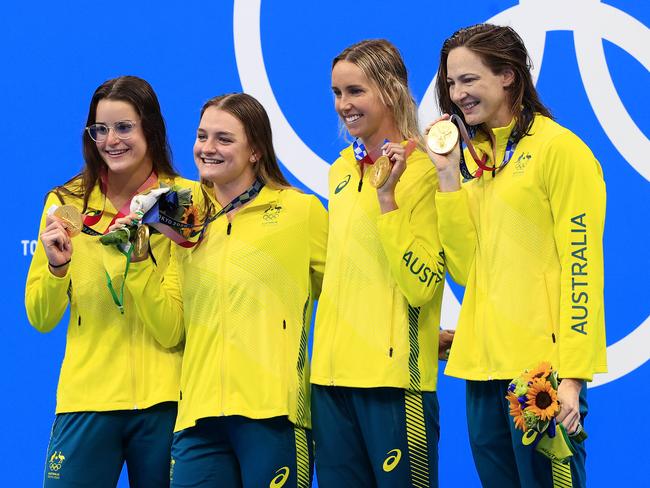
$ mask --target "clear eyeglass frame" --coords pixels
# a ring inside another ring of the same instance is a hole
[[[92,140],[96,142],[104,142],[108,136],[111,129],[113,130],[116,137],[121,140],[129,139],[132,135],[133,131],[137,125],[136,122],[129,120],[124,120],[113,123],[115,124],[105,124],[101,123],[97,124],[93,124],[85,128],[85,129]]]

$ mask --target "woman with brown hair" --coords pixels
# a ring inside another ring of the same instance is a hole
[[[190,182],[178,177],[172,165],[164,122],[156,95],[147,81],[131,76],[124,76],[104,82],[93,95],[83,136],[84,167],[81,173],[48,194],[41,222],[40,240],[30,266],[25,295],[27,313],[30,323],[40,332],[49,332],[60,322],[66,309],[70,308],[66,348],[58,385],[56,414],[47,454],[44,486],[70,487],[74,486],[115,487],[125,460],[132,487],[159,487],[168,485],[169,460],[173,426],[176,414],[182,351],[177,347],[168,348],[142,318],[154,303],[134,299],[130,286],[133,279],[124,277],[125,258],[112,247],[103,246],[97,237],[107,232],[116,220],[128,214],[131,197],[164,184],[189,186]],[[158,234],[151,237],[149,254],[144,257],[163,274],[168,266],[171,246],[169,240]],[[83,232],[73,240],[70,235],[74,230],[68,223],[48,213],[51,206],[74,206],[83,215]],[[119,308],[107,288],[107,277],[118,293]]]
[[[438,228],[452,278],[466,287],[457,330],[445,374],[467,379],[467,413],[470,444],[483,487],[551,487],[555,478],[585,487],[585,449],[582,443],[572,442],[575,453],[566,472],[552,474],[550,461],[522,442],[508,414],[506,392],[510,380],[545,361],[551,363],[562,379],[556,392],[561,408],[556,420],[570,434],[579,432],[587,411],[586,384],[597,373],[607,371],[603,302],[603,256],[602,241],[605,211],[605,188],[601,167],[587,146],[572,132],[556,123],[540,100],[532,80],[528,53],[521,38],[512,28],[481,24],[458,30],[443,43],[437,80],[437,92],[444,120],[454,113],[468,125],[480,168],[470,160],[474,157],[466,149],[463,156],[458,145],[447,155],[430,154],[440,175],[437,194]]]
[[[203,105],[193,154],[203,186],[203,208],[202,241],[193,249],[174,247],[174,267],[165,274],[163,287],[151,263],[133,263],[143,297],[160,296],[160,304],[146,319],[173,343],[185,342],[179,408],[172,451],[171,474],[173,487],[211,487],[310,486],[313,466],[307,347],[312,305],[320,293],[327,237],[327,213],[318,199],[292,188],[283,176],[275,156],[269,119],[262,105],[248,94],[238,93],[213,98]]]

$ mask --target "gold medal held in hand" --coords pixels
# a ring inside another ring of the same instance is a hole
[[[369,183],[375,188],[379,188],[383,186],[387,180],[391,172],[392,168],[392,164],[390,160],[387,155],[382,155],[375,161],[370,170]]]
[[[70,237],[74,237],[80,234],[83,227],[82,217],[80,211],[72,205],[62,205],[55,209],[52,215],[62,222]]]
[[[454,123],[449,120],[441,120],[431,127],[428,133],[427,140],[427,144],[429,148],[434,154],[445,155],[451,152],[455,147],[458,141],[459,133],[458,129]]]
[[[139,260],[143,258],[147,255],[149,248],[149,235],[150,237],[149,227],[146,225],[140,225],[137,230],[135,240],[133,244],[134,248],[132,257]]]

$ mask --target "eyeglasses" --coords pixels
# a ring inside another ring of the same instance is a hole
[[[119,121],[111,125],[99,123],[100,124],[93,124],[85,128],[91,139],[97,142],[104,142],[108,136],[110,129],[113,129],[115,136],[122,141],[130,138],[134,129],[137,126],[135,122],[128,120],[123,121]]]

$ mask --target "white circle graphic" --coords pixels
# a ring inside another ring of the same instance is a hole
[[[639,154],[650,154],[650,142],[630,116],[619,97],[608,70],[602,40],[606,39],[623,49],[650,71],[650,30],[639,21],[622,11],[596,0],[548,0],[541,2],[534,0],[521,0],[519,4],[503,11],[485,22],[512,26],[520,34],[528,49],[533,63],[533,78],[536,83],[543,57],[547,31],[573,31],[578,65],[587,96],[598,120],[608,137],[626,161],[646,180],[650,181],[650,164]],[[274,131],[274,143],[279,158],[290,172],[313,191],[326,198],[329,164],[312,151],[295,132],[284,115],[275,97],[266,72],[262,50],[260,30],[260,16],[261,0],[234,0],[233,27],[235,55],[243,90],[258,98],[268,112]],[[595,377],[590,386],[598,386],[617,379],[636,369],[650,359],[650,314],[639,326],[625,337],[607,348],[609,372]],[[446,282],[441,321],[445,328],[457,323],[460,305]],[[419,116],[423,125],[439,115],[436,110],[434,77],[422,98],[419,109]]]

